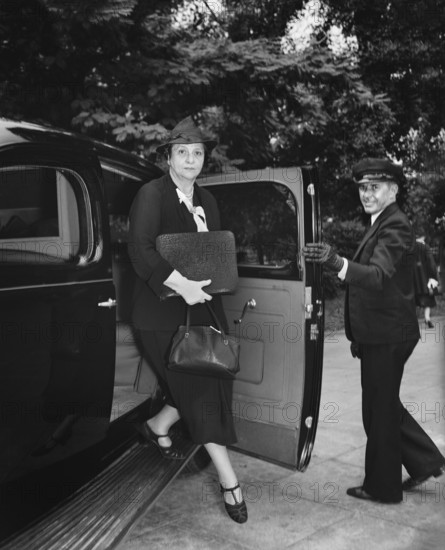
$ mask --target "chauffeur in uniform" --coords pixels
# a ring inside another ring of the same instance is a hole
[[[362,486],[349,488],[346,494],[361,499],[395,504],[402,500],[403,490],[412,490],[432,476],[437,477],[443,473],[445,459],[429,437],[403,406],[398,396],[404,367],[419,339],[419,327],[416,315],[413,284],[414,252],[414,235],[407,217],[398,207],[396,199],[399,188],[405,181],[402,168],[386,159],[366,158],[353,166],[353,177],[358,186],[360,199],[366,213],[370,215],[370,226],[351,261],[341,257],[326,243],[310,243],[302,250],[306,260],[321,263],[338,274],[347,286],[345,304],[345,328],[353,356],[361,360],[362,416],[367,439],[365,462],[365,477]],[[411,476],[402,483],[402,464]]]

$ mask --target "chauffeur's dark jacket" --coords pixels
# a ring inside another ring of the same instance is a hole
[[[379,215],[362,240],[353,258],[349,263],[345,280],[348,284],[347,289],[345,313],[345,326],[348,339],[362,344],[387,344],[419,339],[419,331],[414,298],[413,277],[415,241],[411,225],[405,214],[401,211],[396,203],[392,203]]]

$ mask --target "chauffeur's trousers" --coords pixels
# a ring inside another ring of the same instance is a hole
[[[403,406],[399,397],[400,388],[404,367],[417,342],[413,340],[401,343],[385,345],[361,345],[362,416],[367,439],[365,462],[365,476],[363,487],[367,493],[383,501],[397,502],[402,500],[402,463],[409,475],[414,478],[429,474],[436,469],[445,464],[445,459],[431,439]]]

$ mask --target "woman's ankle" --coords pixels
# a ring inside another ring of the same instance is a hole
[[[169,427],[162,426],[162,424],[156,421],[156,418],[147,420],[147,424],[152,432],[158,437],[158,443],[163,447],[171,447],[172,443],[171,439],[168,434],[169,430]]]
[[[224,501],[228,504],[234,505],[243,501],[243,496],[241,487],[239,485],[238,481],[227,483],[221,482],[220,484],[222,488],[222,492]]]

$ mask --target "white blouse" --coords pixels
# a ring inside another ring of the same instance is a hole
[[[179,202],[185,204],[189,212],[192,214],[197,227],[197,232],[204,232],[209,230],[206,223],[206,218],[205,213],[202,206],[193,206],[192,202],[191,202],[179,188],[177,188],[176,191],[178,195]]]

